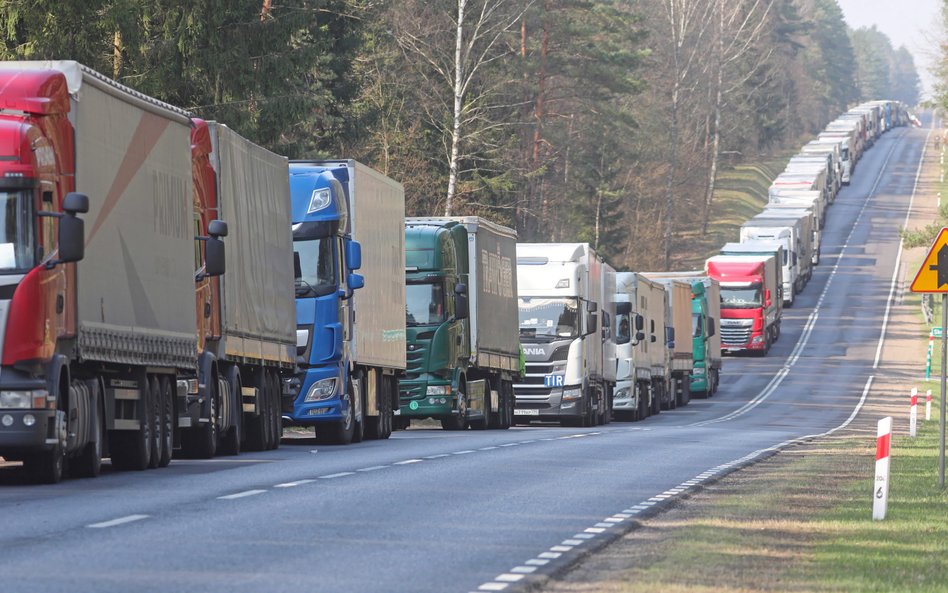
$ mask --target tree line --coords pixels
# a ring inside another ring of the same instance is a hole
[[[616,266],[658,270],[675,267],[675,255],[688,249],[675,240],[679,233],[706,230],[719,174],[727,168],[794,148],[854,102],[885,97],[918,102],[918,77],[907,49],[895,49],[878,29],[848,30],[835,0],[77,0],[0,0],[0,51],[3,59],[74,59],[143,92],[226,124],[273,151],[293,157],[353,157],[404,183],[410,215],[479,215],[516,228],[523,241],[589,241]]]

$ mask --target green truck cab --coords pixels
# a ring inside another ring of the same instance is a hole
[[[475,217],[457,218],[408,218],[405,229],[406,273],[406,333],[407,369],[399,387],[398,425],[404,429],[412,419],[434,418],[447,430],[506,428],[512,424],[514,407],[513,378],[519,375],[518,311],[516,299],[515,262],[516,236],[514,231]]]

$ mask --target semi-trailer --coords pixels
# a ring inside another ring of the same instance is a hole
[[[617,420],[641,420],[661,410],[663,401],[668,399],[666,393],[670,376],[664,332],[667,296],[662,285],[641,273],[631,272],[617,272],[616,277],[616,302],[618,321],[626,325],[627,329],[620,325],[617,330],[617,334],[630,336],[628,340],[623,339],[618,355],[618,367],[616,393],[613,404]]]
[[[406,368],[406,291],[404,281],[405,239],[404,222],[404,191],[401,184],[352,159],[292,161],[289,176],[292,200],[292,253],[285,258],[294,266],[296,304],[296,358],[300,370],[283,400],[283,415],[288,423],[314,428],[317,439],[330,445],[389,438],[394,426],[394,414],[398,407],[398,383]]]
[[[692,337],[696,329],[693,324],[692,305],[692,283],[660,273],[645,273],[647,277],[662,284],[666,292],[666,319],[665,338],[671,376],[669,393],[663,405],[667,409],[673,409],[680,405],[687,405],[691,400],[690,379],[694,366],[694,345]]]
[[[817,227],[821,230],[825,224],[826,206],[819,192],[813,191],[805,191],[785,190],[770,196],[768,206],[777,205],[783,206],[786,205],[795,207],[808,208],[812,209],[816,217]]]
[[[766,355],[774,341],[779,337],[782,312],[782,301],[777,297],[778,277],[778,266],[774,256],[732,256],[718,255],[708,259],[706,263],[706,274],[720,283],[721,299],[721,312],[720,329],[723,352],[734,353],[746,351]]]
[[[519,243],[517,247],[517,292],[519,304],[520,343],[526,360],[526,377],[514,386],[517,419],[557,421],[564,425],[591,425],[608,419],[609,372],[605,370],[603,322],[615,315],[615,294],[604,294],[606,287],[604,262],[588,243]]]
[[[197,430],[182,431],[184,453],[204,458],[213,456],[219,448],[224,454],[238,454],[242,446],[256,451],[277,448],[282,434],[280,402],[284,379],[291,377],[295,367],[295,312],[291,261],[293,250],[289,233],[290,201],[287,159],[258,146],[222,124],[194,119],[191,135],[192,160],[195,182],[195,221],[199,235],[209,235],[215,217],[227,221],[228,272],[219,278],[209,278],[198,271],[196,313],[198,325],[199,361],[202,376],[210,378],[207,390],[209,423],[198,423]],[[186,414],[178,417],[178,426],[186,427],[192,421]]]
[[[813,267],[819,264],[821,252],[821,240],[822,236],[820,228],[818,216],[812,207],[798,205],[781,202],[779,203],[768,203],[764,210],[755,217],[759,219],[768,218],[778,219],[791,221],[798,220],[802,223],[803,233],[809,232],[810,242],[810,261]]]
[[[223,274],[223,223],[209,224],[214,236],[195,238],[190,114],[136,92],[74,62],[0,62],[0,87],[3,91],[0,131],[5,156],[0,161],[0,201],[8,215],[0,245],[0,329],[2,344],[0,383],[0,455],[9,460],[21,460],[38,481],[60,481],[68,459],[71,474],[97,476],[103,456],[110,456],[114,468],[139,470],[169,464],[174,447],[184,439],[214,438],[214,379],[212,369],[198,364],[199,333],[195,312],[195,266],[200,278]]]
[[[783,282],[784,286],[791,289],[790,297],[801,292],[808,282],[812,274],[812,230],[804,227],[804,222],[799,219],[795,221],[758,215],[742,224],[740,231],[740,241],[759,240],[775,240],[783,242],[788,252],[791,273],[789,281],[785,276]],[[785,290],[783,298],[787,300],[788,296]]]
[[[407,320],[407,352],[408,368],[400,387],[399,423],[405,428],[412,419],[435,418],[445,430],[509,428],[514,420],[514,382],[520,375],[517,292],[518,281],[516,232],[511,229],[478,217],[406,218],[404,225],[406,251],[404,268],[407,296],[404,316]],[[534,348],[542,350],[545,345],[541,339]]]

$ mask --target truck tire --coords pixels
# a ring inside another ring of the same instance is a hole
[[[57,444],[50,450],[36,453],[24,460],[24,466],[30,476],[35,482],[45,484],[52,484],[59,483],[62,479],[64,473],[65,461],[65,456],[61,445]]]
[[[148,407],[152,429],[151,436],[151,448],[148,469],[154,469],[158,468],[161,454],[162,442],[162,426],[160,392],[158,385],[158,379],[153,375],[148,378]]]
[[[202,423],[188,431],[188,454],[194,458],[209,459],[215,456],[217,449],[219,426],[219,398],[216,377],[206,379],[207,396],[209,400],[210,413],[208,422]]]
[[[278,448],[282,435],[282,416],[280,404],[280,390],[278,374],[274,371],[270,371],[266,374],[269,377],[268,384],[270,388],[268,401],[269,403],[269,433],[268,450],[272,450]]]
[[[352,386],[352,381],[349,381],[346,393],[342,400],[345,404],[344,418],[340,421],[323,423],[315,428],[316,439],[318,443],[332,445],[347,445],[352,442],[356,421],[355,422],[354,412]]]
[[[678,380],[679,388],[676,392],[678,406],[687,406],[691,399],[690,386],[690,378],[686,376]]]
[[[90,407],[92,411],[91,424],[91,440],[86,444],[78,455],[70,461],[69,473],[73,476],[93,478],[99,476],[101,469],[101,462],[105,437],[102,429],[104,425],[104,419],[102,410],[101,393],[98,380],[90,380],[85,383],[89,393]]]
[[[219,448],[222,455],[232,456],[240,454],[241,444],[243,419],[242,404],[242,392],[239,373],[238,369],[234,366],[229,368],[226,372],[225,380],[228,386],[228,392],[226,396],[230,399],[232,408],[237,418],[235,425],[228,430],[227,433],[222,436]]]
[[[354,420],[354,427],[352,441],[354,443],[359,443],[363,441],[365,429],[368,418],[365,412],[367,408],[366,406],[367,400],[367,386],[364,373],[359,372],[359,393],[353,395],[353,399],[357,397],[361,404],[362,416],[362,420]],[[356,401],[354,399],[350,401]]]
[[[173,456],[174,442],[174,391],[172,387],[174,379],[166,376],[159,379],[160,415],[160,420],[161,444],[159,456],[158,467],[162,468],[168,466]]]
[[[452,431],[465,430],[468,426],[467,420],[466,385],[461,382],[458,392],[458,413],[449,417],[441,418],[440,422],[443,430],[450,430]]]
[[[116,469],[126,471],[141,471],[150,467],[152,443],[152,416],[149,412],[150,408],[150,386],[147,376],[138,381],[140,388],[140,404],[138,408],[140,422],[140,426],[137,430],[131,431],[126,430],[114,431],[110,434],[109,449],[111,453],[112,466]]]
[[[651,404],[650,415],[657,415],[661,412],[662,402],[665,396],[665,390],[664,385],[659,385],[658,388],[653,391]]]
[[[376,440],[383,439],[385,434],[386,410],[389,406],[390,402],[390,395],[387,376],[381,376],[376,385],[376,391],[375,396],[377,403],[378,415],[372,416],[364,416],[364,438],[370,440]],[[368,399],[367,388],[363,406],[363,410],[367,409]]]

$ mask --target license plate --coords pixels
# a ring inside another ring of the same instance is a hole
[[[514,409],[514,415],[533,416],[539,416],[539,409]]]
[[[400,416],[401,414],[401,413],[400,409],[396,409],[393,411],[393,415],[396,416]]]

